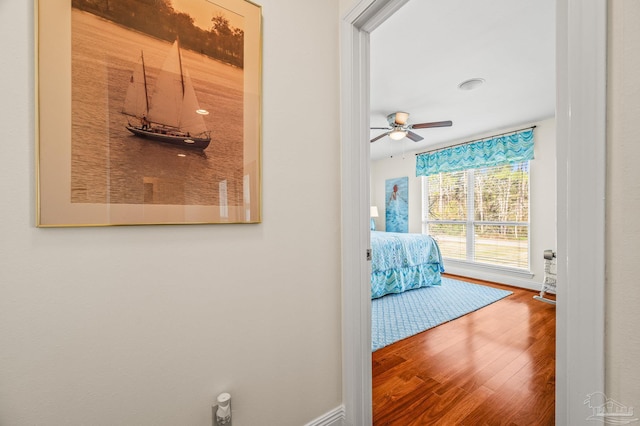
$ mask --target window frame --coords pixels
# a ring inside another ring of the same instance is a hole
[[[466,238],[465,259],[446,257],[443,252],[443,257],[446,261],[484,269],[507,272],[517,274],[531,275],[531,174],[530,160],[526,160],[528,177],[527,183],[528,201],[527,212],[527,222],[504,221],[504,222],[475,220],[475,171],[481,168],[474,168],[463,170],[466,181],[467,190],[466,199],[466,220],[429,220],[429,186],[428,182],[429,176],[421,176],[422,180],[422,233],[429,235],[429,224],[447,224],[464,225]],[[486,263],[475,261],[475,229],[477,225],[508,226],[522,226],[527,228],[527,266],[523,268]],[[454,172],[442,172],[446,173],[456,173]]]

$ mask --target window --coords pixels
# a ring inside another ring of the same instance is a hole
[[[428,233],[438,241],[443,257],[492,266],[529,270],[529,161],[525,161],[495,166],[440,173],[423,177],[423,233]]]

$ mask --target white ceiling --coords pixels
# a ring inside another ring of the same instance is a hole
[[[555,0],[412,0],[371,33],[371,127],[387,127],[386,115],[401,110],[410,113],[409,124],[449,120],[453,121],[453,127],[413,130],[425,139],[417,143],[405,138],[398,142],[385,137],[371,144],[371,159],[378,159],[421,151],[454,142],[464,142],[480,135],[512,129],[555,116]],[[487,82],[477,90],[467,91],[457,89],[460,83],[471,78],[483,78]],[[371,138],[381,134],[384,130],[371,130]]]

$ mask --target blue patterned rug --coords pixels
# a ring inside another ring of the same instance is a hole
[[[441,286],[427,287],[412,290],[398,294],[393,294],[372,300],[372,352],[388,345],[479,309],[512,294],[510,291],[460,281],[443,277]]]

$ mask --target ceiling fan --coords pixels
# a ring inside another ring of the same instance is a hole
[[[410,113],[402,112],[397,112],[388,115],[387,120],[389,124],[389,127],[372,127],[371,130],[386,130],[388,131],[370,140],[370,142],[374,142],[388,135],[392,140],[399,140],[406,137],[415,142],[423,140],[423,137],[411,131],[413,129],[421,129],[439,127],[447,127],[452,126],[452,121],[446,121],[410,124],[406,124]]]

